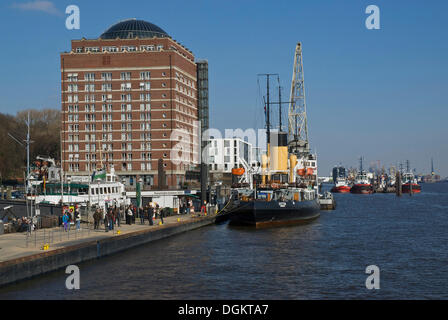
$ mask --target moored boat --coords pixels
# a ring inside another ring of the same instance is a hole
[[[360,160],[360,169],[357,175],[356,176],[354,185],[351,187],[350,192],[356,194],[371,194],[375,191],[372,184],[367,176],[367,173],[363,170],[362,163],[362,157]]]
[[[346,172],[345,168],[341,166],[338,166],[333,168],[333,180],[335,184],[331,190],[331,192],[336,193],[349,193],[351,188],[350,187],[346,176]]]

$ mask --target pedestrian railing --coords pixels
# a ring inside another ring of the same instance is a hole
[[[61,243],[66,241],[75,240],[86,238],[90,236],[92,227],[90,223],[81,224],[80,230],[76,228],[76,224],[71,226],[65,230],[63,225],[55,228],[49,229],[37,229],[26,233],[25,244],[26,248],[32,247],[37,248],[41,248],[44,250],[49,250],[51,246],[57,243]]]

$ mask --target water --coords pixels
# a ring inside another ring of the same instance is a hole
[[[393,194],[355,195],[347,194],[336,195],[337,207],[336,211],[323,211],[319,219],[307,225],[257,230],[220,225],[207,227],[156,242],[98,260],[80,264],[81,276],[81,291],[68,291],[65,287],[66,276],[64,270],[0,289],[0,299],[448,299],[448,275],[446,268],[448,261],[448,184],[423,184],[423,194],[398,198]],[[380,269],[380,290],[366,290],[365,283],[367,276],[365,270],[368,265],[377,265]]]

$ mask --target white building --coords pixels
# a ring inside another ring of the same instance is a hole
[[[243,161],[249,165],[253,166],[261,161],[260,148],[252,146],[253,145],[239,138],[213,138],[208,141],[210,141],[208,153],[209,157],[209,168],[211,172],[230,173],[233,168],[243,167]]]

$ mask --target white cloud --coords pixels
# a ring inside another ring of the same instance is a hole
[[[34,0],[36,1],[32,1],[24,3],[14,3],[12,4],[12,8],[14,8],[27,11],[39,11],[54,15],[62,16],[64,14],[60,11],[59,11],[51,1],[41,0]]]

